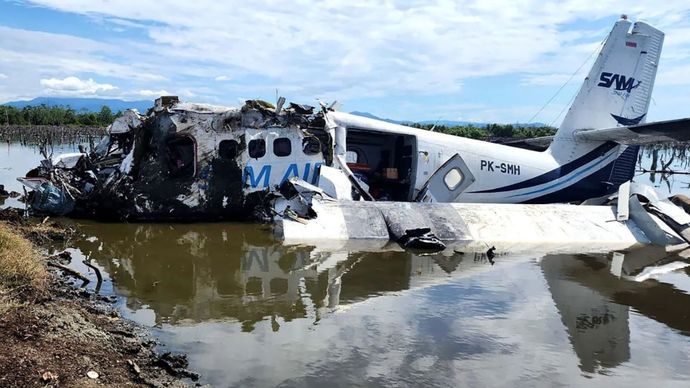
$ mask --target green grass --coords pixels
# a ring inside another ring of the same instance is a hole
[[[20,296],[35,295],[46,290],[48,279],[48,274],[45,266],[32,244],[25,238],[15,231],[7,224],[0,222],[0,313],[4,312],[15,304],[14,298]]]

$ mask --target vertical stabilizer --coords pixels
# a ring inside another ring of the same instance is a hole
[[[556,135],[550,150],[554,157],[562,161],[576,158],[599,144],[591,142],[578,142],[572,137],[575,131],[585,129],[612,128],[621,125],[626,126],[644,123],[646,118],[664,37],[662,32],[643,22],[632,23],[624,17],[616,22],[590,72],[585,80]]]

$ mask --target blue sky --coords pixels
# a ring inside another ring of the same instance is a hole
[[[407,120],[461,120],[489,122],[523,122],[529,120],[573,74],[577,73],[557,97],[533,120],[558,125],[566,107],[589,69],[596,49],[621,13],[649,22],[667,33],[649,115],[650,121],[690,116],[690,98],[686,91],[690,85],[690,2],[685,0],[625,2],[568,0],[562,1],[344,1],[289,1],[223,2],[207,0],[162,2],[158,1],[58,0],[14,1],[0,0],[0,102],[44,96],[112,97],[130,100],[152,99],[161,94],[177,94],[184,100],[234,106],[251,97],[274,101],[276,89],[289,100],[313,105],[316,98],[327,101],[339,100],[344,111],[367,111],[383,117]]]

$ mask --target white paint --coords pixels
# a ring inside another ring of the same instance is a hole
[[[189,207],[195,207],[199,205],[199,200],[198,196],[194,195],[189,195],[181,194],[176,197],[176,199],[184,204]]]
[[[251,170],[252,174],[245,173],[245,192],[247,193],[269,189],[274,189],[285,180],[295,175],[308,182],[312,182],[315,178],[316,166],[323,164],[324,160],[323,154],[309,155],[303,152],[303,145],[304,133],[299,127],[283,127],[257,128],[244,127],[245,139],[248,146],[252,140],[264,139],[265,143],[265,154],[257,158],[250,158],[248,151],[242,152],[239,164],[244,165],[245,171]],[[274,150],[274,141],[280,138],[286,138],[290,140],[291,146],[291,152],[289,156],[276,156]],[[251,177],[255,179],[256,186],[251,184]]]
[[[688,267],[690,263],[680,262],[682,261],[678,261],[659,266],[654,266],[646,267],[641,273],[636,276],[632,277],[633,281],[641,282],[651,278],[657,278],[662,275],[668,273]]]
[[[347,176],[341,170],[325,166],[320,167],[320,174],[318,182],[318,187],[322,189],[329,197],[341,200],[352,200],[352,186]]]
[[[621,278],[623,264],[624,262],[625,254],[618,252],[614,252],[613,255],[611,264],[610,269],[610,273],[617,277]]]
[[[127,174],[130,172],[133,165],[133,161],[134,147],[132,149],[126,156],[122,162],[120,166],[120,170],[123,174]]]
[[[74,168],[81,158],[87,154],[76,152],[78,153],[67,153],[61,154],[51,159],[51,164],[55,167],[63,168],[68,169]]]
[[[135,128],[139,127],[143,123],[143,118],[136,109],[129,109],[124,112],[122,116],[116,119],[107,129],[108,133],[113,134],[117,134],[126,133],[130,131]]]
[[[467,225],[470,240],[480,244],[479,249],[494,245],[500,250],[510,250],[531,249],[535,251],[557,251],[565,247],[580,246],[583,251],[592,252],[619,250],[650,244],[650,240],[645,235],[632,221],[621,223],[616,221],[616,211],[614,206],[580,206],[559,204],[549,205],[485,204],[450,204],[450,208],[457,212],[451,216],[462,220]],[[312,205],[318,216],[304,224],[287,220],[278,219],[276,223],[276,234],[287,243],[306,243],[313,241],[349,239],[350,235],[343,213],[341,202],[328,202],[315,199]],[[379,203],[367,203],[362,206],[362,211],[368,211],[368,225],[356,225],[357,231],[375,229],[372,225],[377,225],[384,221],[381,213],[376,208]],[[460,247],[464,250],[468,245],[467,241],[449,242],[449,248]],[[670,229],[657,218],[652,216],[655,222],[666,232],[676,236]],[[371,238],[389,239],[388,235]],[[409,203],[411,209],[418,205],[414,203]],[[359,202],[349,202],[349,207]]]

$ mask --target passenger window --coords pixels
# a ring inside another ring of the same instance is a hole
[[[237,155],[238,149],[238,142],[234,140],[224,140],[219,143],[218,151],[220,158],[225,159],[235,159]]]
[[[318,138],[313,136],[309,136],[304,138],[302,142],[303,150],[304,155],[315,155],[321,153],[321,143]]]
[[[174,137],[167,141],[166,146],[166,152],[168,159],[169,172],[172,177],[194,177],[196,170],[196,153],[194,140],[190,137],[184,136],[182,137]]]
[[[249,142],[248,147],[249,156],[252,158],[259,158],[264,156],[266,152],[266,144],[264,139],[254,139]]]
[[[455,190],[459,186],[463,179],[463,175],[458,168],[454,168],[447,173],[444,177],[444,182],[449,190]]]
[[[291,143],[290,139],[286,138],[276,138],[273,143],[273,152],[275,156],[282,157],[289,156],[291,153]]]

